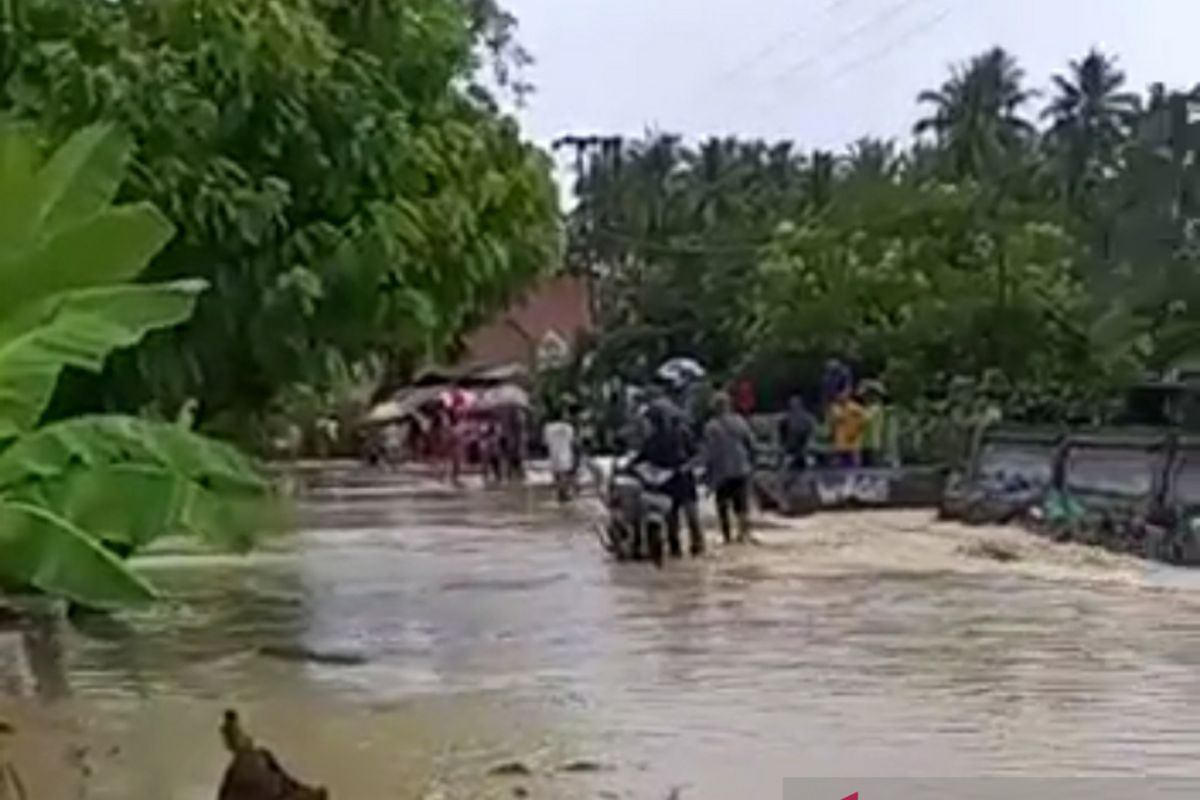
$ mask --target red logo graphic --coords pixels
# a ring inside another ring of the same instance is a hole
[[[854,792],[854,793],[841,799],[843,800],[859,800],[859,792]]]

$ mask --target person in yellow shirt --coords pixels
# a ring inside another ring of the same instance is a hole
[[[830,418],[833,437],[834,460],[836,466],[850,468],[859,466],[867,417],[866,410],[848,391],[844,391],[830,406]]]

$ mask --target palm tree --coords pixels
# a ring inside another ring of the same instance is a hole
[[[852,143],[842,161],[846,179],[881,180],[893,180],[899,172],[901,165],[893,141],[868,137],[863,137]]]
[[[965,66],[957,67],[940,89],[922,92],[918,97],[919,103],[932,106],[932,113],[918,122],[914,129],[916,134],[932,133],[943,152],[948,168],[957,177],[978,177],[995,169],[1001,160],[1020,153],[1033,134],[1033,126],[1021,116],[1021,109],[1035,94],[1023,88],[1024,74],[1012,56],[1002,48],[997,47],[971,59]]]
[[[1104,171],[1114,165],[1120,145],[1130,137],[1132,123],[1139,110],[1140,104],[1137,94],[1120,91],[1125,83],[1125,74],[1117,68],[1115,60],[1093,48],[1082,60],[1071,61],[1068,75],[1054,75],[1055,94],[1042,116],[1052,121],[1047,140],[1057,155],[1068,198],[1075,201],[1086,188],[1102,178]]]
[[[746,170],[739,151],[739,144],[736,139],[712,137],[701,144],[698,150],[689,151],[684,158],[687,165],[691,195],[686,215],[691,223],[700,228],[713,228],[729,210],[730,204],[745,178]]]
[[[806,201],[811,209],[821,209],[828,205],[832,197],[837,178],[837,159],[833,153],[818,149],[812,152],[802,183],[805,189]]]

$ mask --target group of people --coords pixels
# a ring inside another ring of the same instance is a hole
[[[751,541],[750,524],[750,488],[756,453],[754,434],[746,417],[736,410],[728,394],[719,393],[714,398],[710,415],[697,438],[695,428],[682,410],[664,393],[648,403],[644,417],[644,430],[633,464],[645,463],[671,474],[664,488],[672,503],[668,524],[668,547],[673,556],[682,557],[681,518],[688,530],[690,551],[693,556],[703,555],[706,547],[699,509],[698,469],[714,498],[722,536],[726,543]]]
[[[885,389],[878,381],[866,380],[856,384],[849,369],[839,361],[831,360],[826,367],[819,415],[812,414],[802,397],[795,396],[790,399],[788,409],[781,422],[779,433],[785,469],[791,472],[801,472],[813,466],[851,468],[888,466],[895,462],[893,432],[887,412]]]
[[[434,464],[441,479],[459,484],[469,465],[476,465],[487,482],[496,483],[522,480],[525,473],[528,410],[515,406],[505,406],[482,411],[449,397],[437,401],[410,417],[403,426],[397,421],[382,427],[378,441],[368,450],[367,459],[376,464],[396,464],[406,457]]]
[[[691,554],[698,556],[705,552],[705,539],[700,518],[698,471],[713,495],[724,542],[750,542],[750,489],[756,454],[754,436],[747,418],[737,410],[728,393],[717,393],[703,426],[660,386],[638,414],[635,453],[629,468],[645,463],[670,476],[660,489],[670,497],[672,506],[668,522],[668,546],[673,556],[683,557],[681,528],[687,526]],[[577,475],[584,458],[573,406],[562,402],[549,413],[543,429],[543,439],[559,500],[566,501],[573,495]]]

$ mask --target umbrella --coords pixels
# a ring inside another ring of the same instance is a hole
[[[682,384],[705,379],[707,372],[704,367],[695,359],[683,357],[677,357],[664,362],[658,369],[656,373],[659,378],[675,384]]]
[[[386,424],[392,422],[397,422],[414,414],[424,405],[439,400],[442,391],[441,387],[416,387],[400,391],[392,398],[376,405],[369,411],[364,420],[367,424]]]
[[[479,405],[484,408],[515,407],[528,408],[530,404],[530,399],[527,393],[520,387],[514,384],[506,384],[484,391],[479,399]]]
[[[404,403],[394,400],[390,400],[381,403],[372,408],[365,418],[365,422],[370,423],[385,423],[400,420],[409,413]]]

